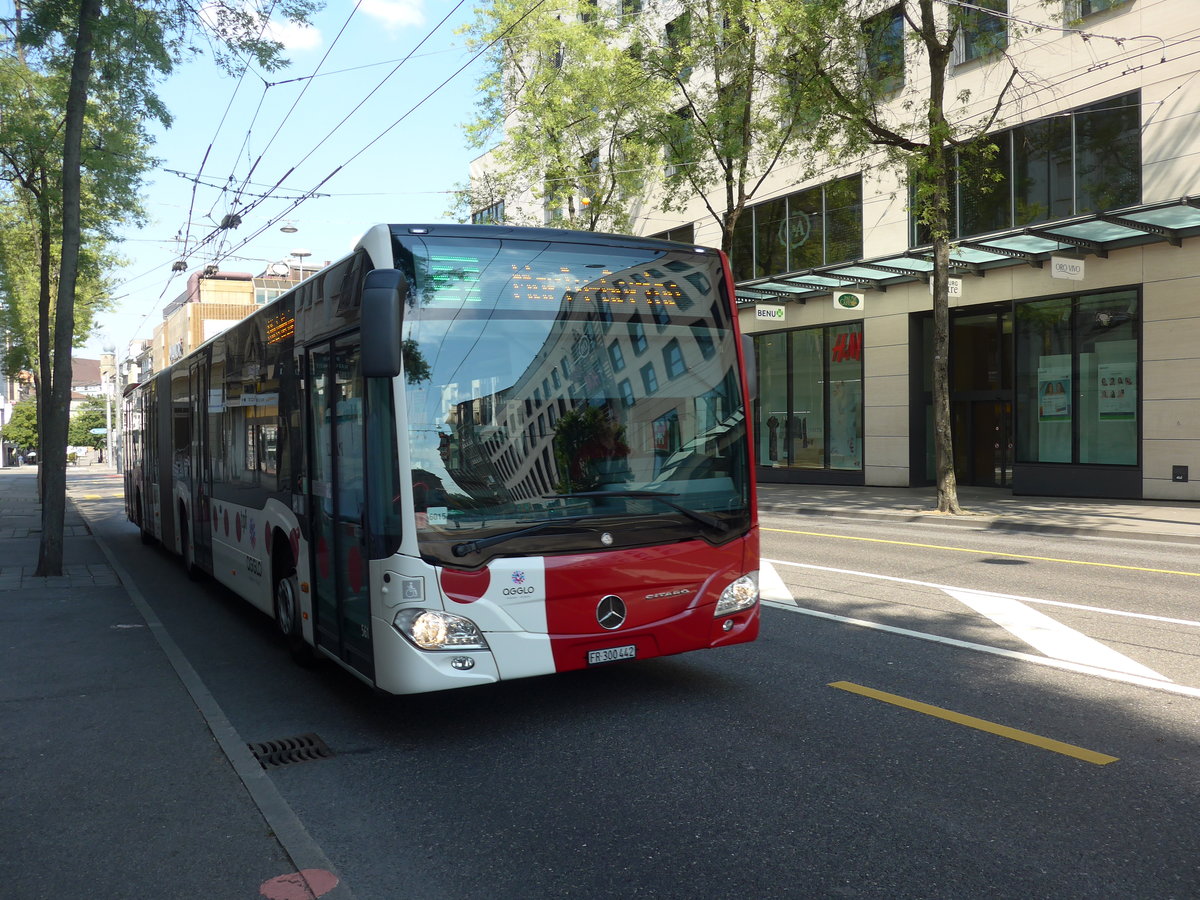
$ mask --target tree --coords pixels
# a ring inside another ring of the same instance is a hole
[[[908,176],[913,217],[928,231],[932,245],[933,339],[933,388],[935,460],[939,513],[963,513],[957,494],[950,412],[948,287],[955,177],[976,179],[972,189],[985,191],[995,177],[986,166],[996,149],[987,136],[1013,98],[1020,71],[1011,57],[1006,81],[985,110],[974,109],[969,92],[947,98],[947,77],[956,43],[965,39],[978,54],[1003,53],[1017,25],[991,11],[1002,8],[992,0],[947,4],[931,0],[904,0],[886,6],[867,0],[810,0],[793,6],[790,32],[796,36],[791,84],[807,97],[803,108],[820,111],[806,129],[815,148],[828,157],[855,156],[870,150],[882,151],[883,164],[897,167]]]
[[[648,169],[657,153],[637,133],[633,106],[638,102],[658,102],[664,86],[647,78],[638,59],[637,44],[622,34],[623,16],[602,14],[595,3],[580,2],[577,15],[563,15],[561,9],[514,0],[496,0],[478,11],[476,20],[465,29],[469,48],[491,47],[490,66],[481,79],[476,118],[464,128],[469,144],[482,150],[500,133],[504,140],[492,150],[485,169],[456,198],[460,216],[507,200],[505,221],[521,224],[622,232],[631,230]],[[530,202],[514,205],[512,201],[523,196]]]
[[[730,253],[738,220],[769,177],[782,163],[801,164],[800,176],[811,173],[813,158],[805,132],[807,94],[784,89],[794,45],[790,30],[794,0],[687,0],[658,41],[648,34],[646,40],[655,49],[644,56],[647,74],[671,86],[671,106],[652,105],[639,108],[641,132],[660,144],[664,153],[662,208],[679,210],[698,199],[721,229],[721,250]]]
[[[106,434],[92,433],[96,429],[108,429],[111,424],[111,410],[108,405],[109,401],[103,397],[92,397],[82,402],[76,414],[70,418],[67,441],[69,446],[88,447],[99,449],[106,445]]]
[[[804,150],[798,114],[789,104],[799,96],[772,89],[787,60],[788,38],[781,28],[789,0],[684,0],[680,15],[661,30],[636,0],[601,9],[594,0],[581,0],[573,11],[501,0],[482,10],[468,32],[471,46],[494,46],[492,65],[480,82],[481,100],[476,118],[467,126],[467,137],[481,149],[496,135],[504,135],[467,191],[460,194],[460,205],[478,209],[528,196],[545,209],[519,204],[505,216],[518,224],[548,224],[591,230],[630,231],[649,209],[678,210],[699,199],[721,228],[723,249],[730,250],[736,220],[772,170]]]
[[[39,312],[39,393],[45,414],[42,419],[42,530],[37,575],[59,575],[62,570],[66,464],[67,418],[78,293],[84,268],[86,219],[83,202],[87,178],[98,166],[91,142],[85,142],[90,114],[103,107],[97,101],[116,91],[121,113],[166,121],[168,117],[153,88],[185,53],[198,50],[197,43],[207,43],[220,65],[231,70],[235,61],[248,57],[268,71],[283,64],[279,44],[263,37],[270,10],[295,21],[303,21],[315,6],[307,0],[288,0],[275,4],[209,4],[198,10],[185,0],[117,0],[102,6],[100,0],[31,0],[8,25],[22,56],[36,56],[41,71],[61,81],[61,117],[48,133],[58,136],[54,170],[58,173],[59,203],[56,288],[53,309],[44,303]],[[39,207],[39,228],[49,231],[45,207]],[[117,157],[103,143],[99,156]],[[102,220],[111,227],[120,215]],[[134,181],[142,170],[131,165]]]
[[[12,415],[9,422],[0,429],[0,438],[23,450],[38,449],[38,435],[37,406],[35,402],[31,400],[18,402],[13,406]]]

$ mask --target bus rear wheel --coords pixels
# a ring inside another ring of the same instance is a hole
[[[194,581],[199,579],[202,573],[195,562],[194,553],[190,538],[189,529],[184,518],[181,527],[181,544],[183,563],[186,575],[189,579]]]
[[[148,545],[155,543],[155,537],[146,527],[145,515],[140,492],[137,495],[135,503],[135,514],[140,533],[141,544]]]
[[[317,660],[312,647],[304,640],[300,617],[300,603],[298,579],[294,569],[289,567],[287,573],[276,578],[274,590],[274,611],[277,625],[294,660],[303,665],[311,665]]]

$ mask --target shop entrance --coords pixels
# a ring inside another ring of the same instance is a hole
[[[951,310],[950,360],[951,416],[956,478],[960,484],[1005,487],[1010,486],[1014,456],[1013,425],[1013,318],[1011,306]],[[920,451],[926,483],[935,481],[932,400],[932,316],[922,316],[917,351],[923,374],[919,406],[924,414],[923,428],[913,432],[924,437]]]

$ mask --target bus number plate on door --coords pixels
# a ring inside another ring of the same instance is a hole
[[[591,665],[627,659],[631,659],[636,657],[636,645],[627,645],[625,646],[589,651],[588,654],[588,664]]]

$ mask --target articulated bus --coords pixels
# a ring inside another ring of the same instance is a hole
[[[759,537],[747,411],[748,385],[728,262],[720,251],[659,240],[544,229],[462,225],[380,225],[369,229],[352,252],[125,393],[125,509],[146,543],[158,542],[181,557],[188,574],[206,573],[273,617],[294,655],[301,659],[330,658],[382,691],[400,694],[434,691],[749,642],[759,633]]]

